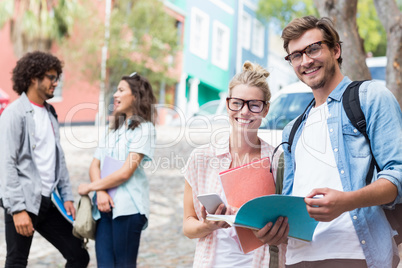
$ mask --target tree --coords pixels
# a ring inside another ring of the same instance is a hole
[[[357,0],[306,0],[302,1],[288,0],[284,0],[282,6],[278,2],[276,9],[271,9],[267,8],[267,1],[260,1],[259,15],[269,18],[275,18],[277,14],[286,20],[282,19],[278,20],[285,26],[291,19],[308,14],[317,14],[311,11],[312,5],[312,1],[320,16],[330,17],[334,22],[343,43],[342,47],[344,59],[342,66],[343,71],[353,80],[370,79],[371,77],[365,62],[367,47],[375,48],[376,52],[381,51],[382,42],[385,38],[378,37],[381,33],[381,28],[378,23],[373,23],[373,18],[369,18],[364,15],[359,16]],[[402,18],[400,8],[402,1],[398,0],[399,10],[396,0],[374,0],[376,10],[379,18],[385,30],[387,38],[387,56],[388,60],[387,67],[387,86],[394,94],[402,107],[402,72],[401,68],[402,44]],[[372,1],[366,0],[360,0],[361,7],[366,7],[368,11],[373,9]],[[372,27],[375,25],[374,29],[368,30],[368,27]],[[361,34],[365,37],[364,41],[361,37]],[[365,46],[365,42],[371,44]],[[287,14],[286,16],[278,12]],[[374,36],[373,40],[370,35]]]
[[[379,17],[387,33],[387,51],[386,55],[388,60],[387,63],[387,87],[394,93],[402,108],[402,37],[402,25],[401,0],[399,3],[399,10],[396,2],[391,0],[382,0],[381,2],[378,0],[373,0]]]
[[[155,89],[162,83],[169,85],[176,81],[168,74],[173,65],[173,59],[179,47],[179,43],[178,32],[176,26],[176,20],[167,13],[161,0],[121,0],[115,2],[112,13],[111,22],[109,49],[110,53],[107,65],[109,73],[109,84],[113,86],[117,85],[122,75],[127,75],[135,71],[147,77]]]
[[[78,5],[77,0],[13,0],[3,0],[0,4],[0,28],[3,28],[9,21],[11,38],[13,43],[14,53],[18,58],[27,52],[35,50],[49,51],[55,41],[60,41],[69,36],[73,28],[74,14],[78,14]]]
[[[104,19],[105,15],[99,12],[97,5],[98,0],[89,1],[75,0],[0,0],[0,28],[10,24],[10,31],[15,53],[18,58],[27,52],[35,50],[49,51],[57,41],[58,47],[57,54],[62,54],[70,69],[76,70],[75,74],[93,82],[100,81],[100,53],[104,40],[103,36],[105,31]],[[111,92],[111,88],[116,86],[122,75],[127,75],[135,71],[147,77],[157,93],[158,86],[162,84],[171,85],[176,81],[170,74],[175,54],[179,47],[179,42],[175,19],[167,14],[162,0],[120,0],[114,1],[111,19],[107,66],[109,85],[106,89],[106,101]],[[67,38],[74,34],[74,38]]]
[[[342,46],[343,56],[344,62],[342,66],[343,71],[353,80],[370,79],[371,77],[368,67],[365,63],[366,55],[363,44],[363,40],[359,34],[356,20],[357,10],[357,0],[338,0],[334,1],[332,0],[326,1],[314,0],[316,6],[319,12],[320,16],[328,17],[332,19],[343,43]]]
[[[95,6],[87,4],[85,9],[87,10],[82,25],[77,33],[80,37],[76,43],[69,42],[66,47],[70,57],[74,56],[76,65],[89,80],[99,81],[101,71],[100,52],[103,45],[107,42],[108,55],[106,64],[107,70],[107,80],[104,92],[105,108],[107,107],[115,88],[123,75],[127,75],[136,72],[147,77],[153,87],[155,95],[158,96],[160,85],[171,85],[177,81],[170,73],[175,64],[174,59],[179,47],[178,31],[176,27],[176,20],[167,13],[162,1],[156,0],[120,0],[113,2],[110,21],[109,37],[105,40],[103,36],[105,32],[105,22],[99,16],[91,15]]]

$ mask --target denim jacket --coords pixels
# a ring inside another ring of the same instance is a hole
[[[362,110],[365,116],[367,124],[367,133],[369,137],[373,154],[381,170],[380,172],[374,172],[373,181],[381,178],[386,179],[393,183],[398,189],[398,195],[394,202],[385,206],[391,208],[397,203],[402,203],[402,119],[400,106],[391,92],[378,82],[368,81],[362,84],[359,89],[359,94]],[[327,121],[332,148],[344,191],[355,191],[367,185],[365,181],[371,158],[370,147],[365,138],[350,122],[343,108],[342,101],[342,96],[346,88],[351,81],[348,77],[344,77],[340,84],[332,91],[327,100],[330,116]],[[353,210],[349,212],[365,256],[368,267],[393,267],[392,263],[398,260],[398,251],[393,239],[395,232],[391,228],[381,206],[373,206]],[[306,117],[311,108],[310,106],[304,118],[295,135],[290,154],[286,144],[284,145],[285,159],[285,176],[283,184],[283,194],[292,195],[294,175],[297,164],[295,160],[295,151],[296,145],[306,121]],[[294,120],[285,127],[283,134],[283,141],[288,141],[290,132],[295,120]]]
[[[10,215],[15,212],[25,210],[37,215],[40,207],[42,186],[41,179],[34,158],[35,142],[35,123],[33,117],[33,109],[31,104],[25,93],[22,93],[19,99],[10,104],[4,111],[0,117],[0,196],[2,199],[4,207]],[[52,191],[57,187],[61,197],[65,201],[74,201],[64,156],[60,143],[59,125],[56,119],[49,110],[49,105],[45,103],[55,133],[56,149],[56,179],[52,187]]]

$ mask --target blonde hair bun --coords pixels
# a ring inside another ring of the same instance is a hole
[[[229,84],[229,96],[232,96],[232,89],[238,85],[246,85],[252,87],[257,87],[263,91],[265,101],[269,101],[271,97],[271,94],[268,83],[266,78],[271,74],[265,69],[258,64],[248,61],[244,61],[242,72],[235,75],[231,80]]]
[[[265,77],[265,78],[269,77],[270,73],[265,69],[258,64],[254,64],[249,61],[245,61],[245,62],[243,65],[243,72],[254,72],[260,74],[260,75]]]

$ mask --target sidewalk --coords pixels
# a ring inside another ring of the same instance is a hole
[[[184,178],[181,170],[184,166],[195,142],[208,142],[208,137],[204,135],[191,135],[192,143],[188,143],[185,137],[180,134],[179,128],[163,127],[157,130],[158,144],[163,145],[168,148],[155,149],[155,159],[160,167],[152,166],[147,169],[150,183],[151,214],[148,227],[142,234],[138,260],[138,267],[192,267],[193,255],[196,241],[189,239],[182,234],[182,227]],[[97,138],[97,129],[92,126],[68,127],[61,128],[62,146],[64,150],[76,203],[79,199],[77,188],[80,182],[89,181],[88,172]],[[64,267],[65,262],[61,254],[49,243],[36,232],[31,249],[28,267],[42,268],[55,267]],[[4,235],[4,210],[0,208],[0,267],[4,267],[6,247]],[[88,243],[91,259],[89,267],[96,267],[96,260],[93,240]]]

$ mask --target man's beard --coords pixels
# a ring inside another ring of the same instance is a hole
[[[335,66],[333,63],[329,68],[327,72],[325,72],[324,77],[319,81],[311,85],[309,85],[313,91],[314,90],[319,89],[324,87],[326,83],[329,79],[327,78],[329,78],[335,74]]]

